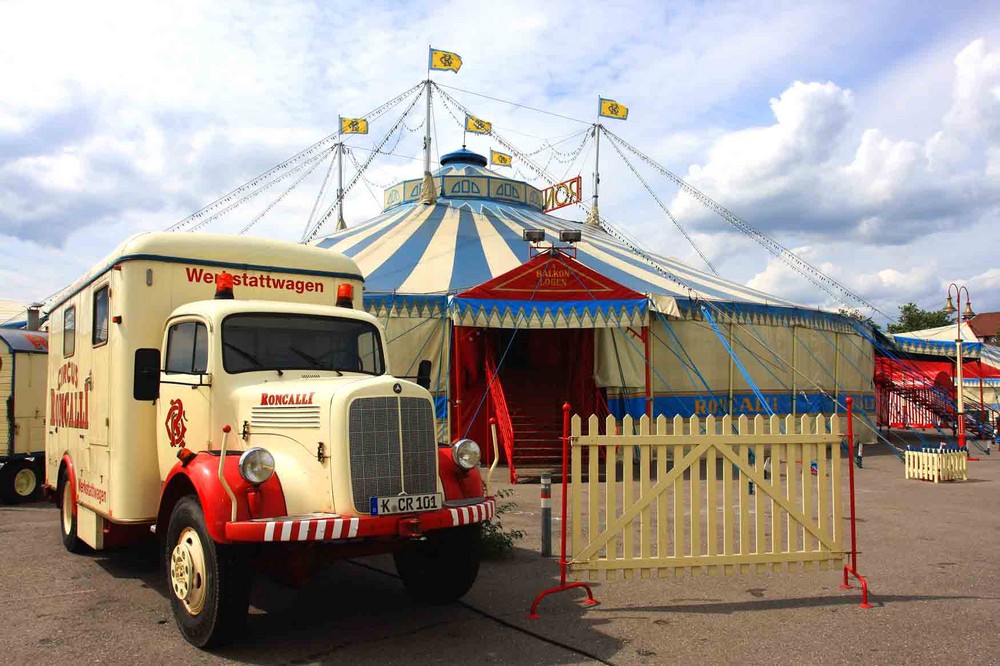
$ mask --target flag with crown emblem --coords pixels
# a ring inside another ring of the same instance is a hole
[[[361,118],[340,118],[342,134],[368,134],[368,120]]]
[[[455,53],[431,48],[429,58],[429,70],[443,70],[452,71],[457,73],[462,65],[462,60],[460,56]]]
[[[492,165],[507,167],[512,167],[512,158],[510,155],[496,151],[491,149],[490,154],[490,160]]]
[[[628,116],[628,107],[615,101],[610,99],[600,98],[599,115],[602,117],[608,117],[622,120],[626,120]]]
[[[492,130],[492,123],[478,118],[471,115],[466,115],[465,130],[469,132],[481,134],[489,134]]]

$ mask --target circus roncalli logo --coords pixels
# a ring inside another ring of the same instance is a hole
[[[186,427],[186,417],[181,399],[170,400],[170,407],[166,417],[165,424],[168,440],[171,447],[184,447],[185,443]]]

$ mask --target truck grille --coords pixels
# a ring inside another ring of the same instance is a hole
[[[437,447],[435,439],[434,420],[430,404],[426,399],[408,397],[373,397],[355,399],[349,409],[349,435],[352,493],[355,509],[360,512],[368,512],[371,497],[437,492],[436,465]]]
[[[251,409],[250,427],[271,428],[320,428],[320,406],[316,405],[306,406],[256,406]]]

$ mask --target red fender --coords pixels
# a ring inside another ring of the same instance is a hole
[[[208,531],[213,540],[220,543],[227,543],[225,524],[231,520],[231,500],[219,480],[218,476],[219,456],[202,452],[197,454],[185,467],[180,461],[172,468],[165,481],[161,493],[159,528],[165,530],[173,503],[180,497],[174,489],[188,485],[194,488],[203,511]],[[243,521],[259,518],[283,516],[288,515],[280,481],[276,472],[266,483],[254,486],[243,479],[238,470],[239,456],[227,455],[223,474],[235,496],[237,505],[236,520]],[[257,493],[252,513],[248,499],[248,491],[256,487]]]
[[[444,491],[445,499],[450,500],[484,497],[484,485],[478,469],[466,470],[459,467],[454,461],[451,447],[439,447],[438,452],[439,474]]]
[[[76,490],[77,484],[74,467],[68,453],[62,457],[62,462],[68,473],[69,488],[72,493],[72,516],[77,516]],[[58,492],[58,478],[55,484]]]

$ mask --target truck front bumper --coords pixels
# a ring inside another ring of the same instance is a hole
[[[489,497],[475,503],[448,507],[435,511],[384,516],[340,516],[336,514],[319,514],[307,516],[286,516],[248,521],[227,522],[225,526],[226,537],[232,542],[267,542],[342,541],[370,537],[414,537],[426,532],[487,521],[496,514],[496,498]]]

